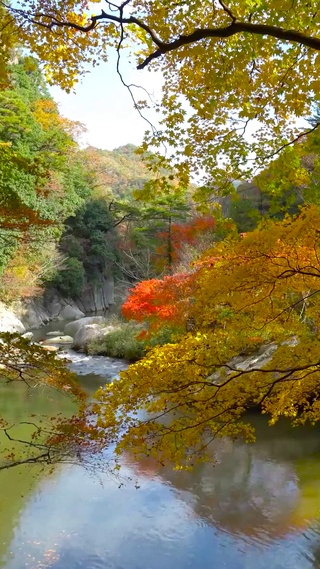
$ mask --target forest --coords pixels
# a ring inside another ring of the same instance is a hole
[[[0,417],[0,426],[8,441],[0,465],[1,470],[27,462],[54,462],[71,455],[79,459],[90,450],[98,453],[112,442],[119,456],[129,451],[184,470],[192,469],[196,463],[211,460],[210,441],[226,437],[253,442],[256,434],[246,414],[257,407],[273,426],[283,416],[295,426],[320,422],[319,383],[319,183],[320,13],[316,2],[213,1],[168,2],[127,0],[118,6],[108,1],[101,11],[97,2],[31,0],[26,2],[0,3],[1,33],[0,98],[0,280],[1,300],[8,305],[16,300],[37,297],[47,290],[56,290],[62,297],[76,299],[103,278],[112,277],[123,297],[119,328],[90,346],[91,353],[124,358],[132,362],[117,381],[99,389],[90,404],[63,360],[20,336],[3,333],[0,349],[4,382],[25,382],[30,385],[47,384],[72,393],[79,405],[73,417],[51,417],[50,429],[38,425],[20,456],[12,448],[8,423]],[[157,103],[146,93],[137,97],[137,86],[125,84],[143,121],[153,105],[160,121],[157,128],[149,120],[141,147],[129,144],[110,151],[80,144],[86,126],[62,116],[48,88],[56,84],[69,93],[90,67],[106,62],[109,51],[117,53],[117,71],[127,49],[139,69],[163,74],[162,98]],[[250,367],[242,366],[243,358],[269,353]]]
[[[0,566],[4,569],[197,569],[228,568],[315,569],[320,567],[320,439],[320,335],[320,7],[319,0],[0,0]],[[100,148],[90,121],[94,116],[98,121]],[[25,315],[33,310],[40,315],[31,326]],[[88,335],[82,343],[75,340],[83,329]],[[62,100],[68,102],[72,119],[64,112]]]

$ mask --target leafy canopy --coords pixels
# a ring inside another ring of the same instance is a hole
[[[279,221],[269,221],[242,239],[233,237],[215,245],[198,264],[186,287],[178,277],[162,282],[149,281],[136,287],[124,306],[126,315],[137,319],[141,312],[151,323],[156,311],[158,327],[161,320],[185,323],[192,321],[192,328],[188,333],[182,332],[175,341],[152,350],[140,361],[130,366],[113,385],[100,390],[95,410],[100,415],[100,422],[118,442],[118,451],[130,448],[134,453],[146,452],[163,461],[171,461],[178,466],[189,467],[197,460],[209,459],[208,444],[216,436],[243,436],[251,442],[254,438],[252,428],[243,417],[252,404],[261,406],[263,412],[269,413],[271,425],[281,416],[289,417],[294,424],[315,423],[320,420],[319,385],[320,354],[319,331],[320,322],[319,287],[319,211],[313,206],[304,209],[298,218]],[[140,415],[143,408],[148,415]]]
[[[50,96],[38,63],[33,57],[17,57],[16,62],[6,66],[7,81],[0,93],[0,281],[1,297],[6,301],[37,292],[37,287],[45,278],[50,276],[55,263],[59,261],[54,244],[61,233],[63,221],[81,205],[89,192],[89,183],[76,141],[81,125],[71,122],[60,115],[56,104]]]
[[[120,60],[124,49],[133,54],[139,69],[161,70],[164,79],[162,99],[158,108],[162,112],[159,126],[147,133],[144,148],[153,147],[160,152],[163,144],[172,149],[172,162],[183,181],[187,181],[190,172],[206,173],[206,187],[221,187],[226,191],[231,180],[239,178],[243,171],[254,175],[256,168],[266,165],[279,151],[294,140],[299,141],[303,134],[296,120],[309,116],[312,104],[319,102],[320,40],[318,36],[320,16],[317,0],[278,0],[274,1],[256,0],[178,0],[173,3],[168,0],[127,0],[118,5],[107,1],[94,12],[94,2],[70,0],[63,1],[30,0],[18,1],[6,8],[19,28],[19,39],[44,62],[50,80],[69,90],[80,75],[86,72],[89,67],[105,60],[110,49],[117,49]],[[140,101],[140,111],[149,105],[149,101]],[[167,166],[167,159],[160,158],[160,166]],[[309,132],[318,126],[306,127]]]
[[[56,288],[65,296],[74,298],[80,295],[84,290],[86,283],[99,283],[100,277],[113,275],[115,271],[115,264],[119,257],[118,248],[118,237],[114,229],[115,221],[106,201],[101,198],[89,200],[77,210],[76,214],[66,220],[64,231],[58,249],[68,258],[62,271],[57,273],[51,283]]]

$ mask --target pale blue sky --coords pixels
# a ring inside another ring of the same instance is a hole
[[[87,127],[87,132],[83,138],[84,145],[90,145],[109,150],[128,143],[140,144],[144,133],[148,128],[147,123],[142,119],[134,108],[129,92],[121,83],[116,71],[116,61],[115,54],[111,54],[109,62],[102,64],[89,72],[76,87],[75,93],[67,94],[57,87],[52,87],[50,90],[54,98],[59,104],[61,114],[70,119],[82,122]],[[123,57],[121,67],[124,78],[127,83],[131,82],[145,87],[152,94],[159,97],[161,86],[161,74],[157,74],[146,71],[139,71]],[[140,89],[136,94],[137,100],[146,98],[144,94]],[[155,122],[155,114],[149,117]]]

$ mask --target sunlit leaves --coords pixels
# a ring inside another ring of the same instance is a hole
[[[264,167],[281,147],[296,138],[304,127],[296,121],[309,115],[311,104],[319,99],[319,50],[316,41],[320,19],[316,3],[298,1],[258,2],[235,0],[225,3],[196,0],[172,3],[160,1],[135,0],[123,8],[112,5],[109,10],[92,12],[92,3],[69,0],[63,2],[40,0],[28,0],[8,9],[13,19],[13,25],[19,25],[19,39],[44,62],[48,79],[68,90],[92,65],[106,60],[108,51],[118,47],[120,40],[124,40],[121,46],[136,57],[137,64],[148,65],[150,69],[160,70],[164,78],[162,100],[154,102],[157,110],[161,109],[160,124],[146,135],[145,146],[163,155],[164,148],[170,149],[171,163],[185,183],[191,174],[203,175],[207,188],[207,194],[219,188],[223,191],[231,180],[255,174],[259,168]],[[214,31],[213,37],[201,36],[205,30]],[[196,30],[201,35],[184,40]],[[282,36],[287,32],[300,34],[293,37]],[[309,46],[307,36],[315,39],[315,43]],[[223,33],[226,28],[231,28],[230,36]]]
[[[320,324],[319,212],[315,206],[304,209],[296,219],[285,218],[282,222],[267,222],[241,239],[233,237],[215,245],[198,264],[193,275],[193,285],[185,297],[185,317],[192,321],[192,328],[186,335],[181,331],[175,342],[152,350],[140,361],[121,374],[121,379],[108,390],[101,390],[98,395],[97,411],[114,436],[119,438],[118,451],[128,447],[136,453],[149,452],[161,461],[171,460],[176,464],[188,467],[198,460],[208,459],[207,444],[216,436],[243,436],[247,440],[253,440],[253,430],[241,419],[249,406],[258,405],[271,416],[272,425],[283,415],[296,423],[315,422],[320,420],[318,397],[320,382],[319,338],[318,331]],[[125,310],[135,318],[139,314],[150,320],[155,313],[162,320],[162,303],[166,302],[164,283],[151,281],[139,285],[128,299]],[[167,297],[167,307],[179,311],[179,301],[175,298],[172,305]],[[135,416],[144,409],[149,418]]]

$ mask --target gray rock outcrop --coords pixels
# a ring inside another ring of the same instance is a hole
[[[75,338],[77,332],[83,327],[87,325],[95,324],[100,325],[100,327],[107,325],[107,319],[101,316],[89,316],[69,323],[65,326],[64,330],[64,334],[66,334],[74,337]]]
[[[108,329],[106,328],[102,328],[101,325],[92,323],[94,324],[87,324],[78,329],[76,333],[74,338],[73,349],[80,351],[85,351],[87,347],[88,343],[97,338],[103,336],[107,333]]]
[[[243,371],[245,372],[256,369],[260,369],[270,362],[279,345],[271,342],[270,344],[262,345],[258,351],[248,357],[248,355],[242,356],[237,356],[233,358],[228,362],[226,367],[210,375],[207,379],[214,382],[218,385],[222,382],[234,371]],[[283,342],[292,344],[295,340],[294,338],[288,342]]]
[[[87,285],[83,293],[78,297],[77,302],[78,307],[85,313],[95,313],[104,311],[114,304],[114,281],[113,277],[101,277],[100,281],[94,285]]]
[[[75,319],[84,317],[84,313],[77,307],[74,301],[61,298],[57,295],[52,293],[52,294],[23,301],[15,302],[12,306],[13,311],[22,321],[26,328],[31,329],[38,328],[52,320],[56,320]]]
[[[10,310],[22,324],[25,329],[33,329],[38,328],[52,320],[75,320],[83,318],[87,314],[101,312],[108,310],[114,303],[114,282],[113,277],[107,278],[103,277],[96,285],[88,285],[83,293],[76,300],[62,297],[53,289],[49,289],[41,296],[20,301],[14,302]]]
[[[15,332],[23,334],[26,330],[25,326],[15,313],[3,303],[0,301],[0,332],[10,332],[14,333]]]

